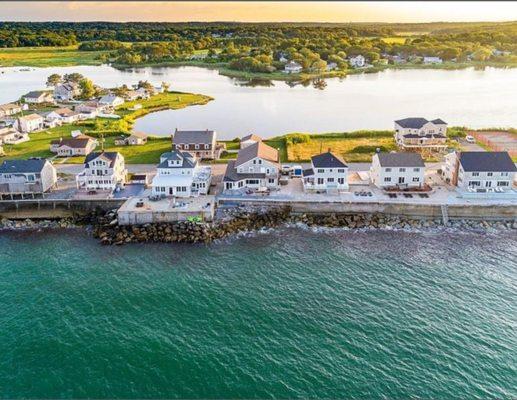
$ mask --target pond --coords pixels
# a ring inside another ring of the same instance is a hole
[[[0,102],[12,101],[28,91],[43,88],[47,76],[54,72],[62,74],[76,71],[88,77],[101,87],[136,83],[140,80],[148,80],[158,85],[163,81],[171,83],[171,90],[195,92],[213,96],[215,100],[206,105],[191,107],[180,110],[169,110],[147,115],[136,122],[135,129],[153,134],[168,135],[176,129],[216,129],[221,139],[230,139],[253,132],[266,138],[292,132],[312,132],[316,133],[348,131],[363,129],[393,129],[393,120],[410,116],[422,116],[430,119],[441,118],[453,126],[486,127],[517,127],[517,69],[503,69],[487,68],[483,70],[468,69],[448,71],[444,70],[390,70],[373,74],[351,75],[343,79],[335,78],[326,80],[324,87],[312,84],[294,85],[279,81],[253,85],[220,75],[214,70],[195,67],[165,68],[146,68],[118,70],[108,66],[78,66],[79,67],[44,68],[22,71],[18,68],[0,68]]]

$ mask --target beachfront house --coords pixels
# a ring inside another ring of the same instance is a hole
[[[86,156],[92,152],[95,148],[97,143],[94,139],[85,135],[81,135],[74,138],[61,138],[56,140],[52,140],[50,146],[50,151],[60,157]]]
[[[253,134],[251,134],[246,136],[245,136],[241,139],[240,144],[240,149],[242,149],[258,142],[262,141],[262,138],[257,135]]]
[[[50,122],[54,121],[58,121],[61,123],[72,123],[77,121],[81,118],[81,114],[68,108],[60,108],[51,111],[45,115],[45,119]]]
[[[284,72],[288,74],[298,73],[302,72],[303,68],[300,64],[294,61],[290,61],[286,63],[284,67]]]
[[[23,96],[24,103],[33,104],[54,103],[54,99],[51,91],[32,91]]]
[[[365,57],[361,55],[357,55],[349,58],[349,63],[351,67],[356,68],[360,68],[365,67],[366,63],[366,61]]]
[[[64,82],[66,83],[59,84],[55,87],[53,92],[53,96],[56,101],[66,101],[64,102],[70,101],[81,94],[81,90],[79,84],[75,82]]]
[[[7,144],[16,144],[28,141],[30,140],[29,135],[25,132],[20,132],[11,127],[7,127],[5,128],[0,128],[0,145]]]
[[[57,182],[57,173],[55,168],[49,160],[38,158],[25,160],[17,159],[4,161],[0,166],[0,193],[5,194],[39,194],[47,192],[56,186]]]
[[[442,173],[445,181],[462,190],[489,191],[507,191],[512,189],[513,183],[517,169],[508,152],[496,152],[474,151],[472,152],[453,152],[446,155]]]
[[[210,130],[195,130],[189,131],[176,129],[172,138],[173,144],[172,146],[174,151],[187,151],[201,159],[218,159],[223,148],[223,147],[217,145],[216,139],[217,135],[216,131]]]
[[[22,112],[22,108],[20,105],[12,103],[7,103],[9,104],[4,104],[0,105],[0,118],[2,118],[14,115],[18,113]]]
[[[414,149],[425,148],[442,149],[446,148],[447,132],[447,123],[440,119],[435,119],[430,121],[424,118],[418,117],[412,117],[394,121],[395,138],[397,145],[402,148],[416,148]]]
[[[106,107],[115,108],[118,106],[122,105],[124,103],[124,99],[120,97],[113,94],[107,94],[109,95],[102,96],[99,100],[99,105]]]
[[[327,192],[336,191],[345,191],[349,189],[347,176],[348,174],[348,167],[343,159],[330,151],[311,157],[311,168],[305,169],[303,172],[303,179],[302,179],[304,190],[307,192],[318,192],[323,191]]]
[[[278,151],[261,141],[239,150],[238,156],[236,160],[230,160],[227,165],[226,171],[223,180],[223,188],[225,192],[236,190],[243,190],[247,189],[258,190],[264,190],[278,187],[278,178],[280,170]]]
[[[157,173],[152,182],[152,194],[165,197],[169,196],[188,197],[208,194],[212,176],[210,167],[206,166],[201,166],[197,157],[189,152],[179,151],[173,151],[162,154],[160,158],[160,163],[157,168]]]
[[[372,162],[370,170],[370,175],[372,183],[376,186],[383,189],[401,189],[422,188],[425,183],[425,164],[420,154],[413,152],[394,152],[392,153],[376,153],[372,158]]]
[[[424,56],[423,59],[423,64],[429,65],[436,64],[442,64],[443,62],[443,61],[440,57],[428,56]]]
[[[16,122],[16,126],[19,132],[26,133],[33,132],[44,128],[44,118],[37,114],[33,113],[22,117],[19,117]]]
[[[85,159],[84,166],[84,170],[76,176],[77,188],[85,190],[105,190],[112,191],[118,187],[122,187],[126,184],[127,171],[124,158],[119,152],[103,152],[93,152],[88,154]]]

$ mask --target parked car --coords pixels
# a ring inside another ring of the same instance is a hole
[[[466,141],[469,143],[475,143],[475,138],[473,136],[469,135],[466,136]]]

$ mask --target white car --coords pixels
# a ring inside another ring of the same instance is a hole
[[[475,143],[475,138],[473,136],[469,135],[466,136],[466,141],[469,143]]]

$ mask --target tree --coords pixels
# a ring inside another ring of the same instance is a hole
[[[84,79],[84,76],[82,74],[78,73],[73,73],[69,74],[65,74],[63,79],[66,82],[80,83],[80,81]]]
[[[86,78],[83,78],[83,79],[79,81],[79,86],[81,90],[81,98],[86,99],[88,99],[94,96],[96,92],[95,88],[92,81]]]
[[[58,84],[62,82],[62,79],[61,75],[57,74],[51,74],[47,79],[46,86],[49,87],[54,87],[58,85]]]
[[[150,90],[154,89],[153,85],[148,81],[141,81],[143,80],[139,81],[137,87],[139,88],[143,88],[149,90]]]
[[[162,87],[164,92],[168,92],[170,87],[170,84],[166,82],[162,82],[161,84],[161,88]]]

